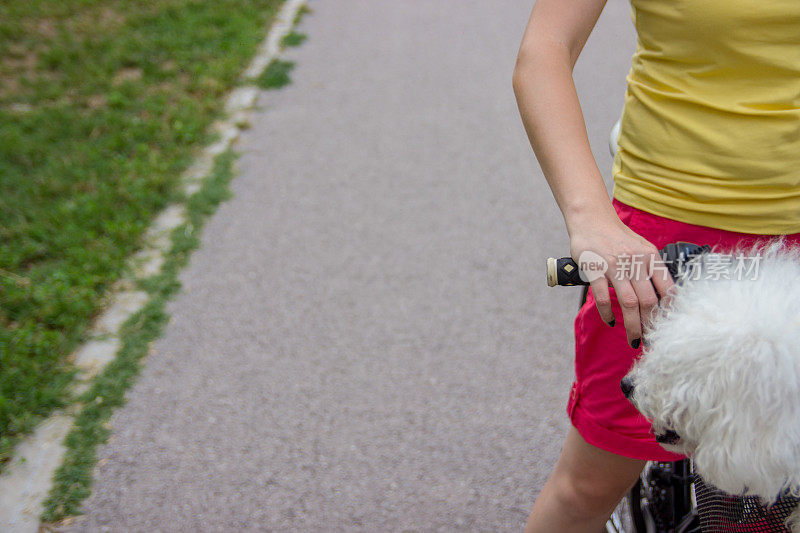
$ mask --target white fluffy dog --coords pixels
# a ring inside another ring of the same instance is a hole
[[[737,273],[739,262],[734,254],[728,264],[727,275],[718,275],[722,269],[716,264],[726,262],[729,257],[710,254],[690,263],[687,279],[678,286],[667,304],[660,307],[645,335],[647,345],[643,355],[623,381],[623,389],[639,411],[652,421],[653,432],[665,448],[692,456],[697,472],[709,483],[728,493],[757,496],[767,504],[787,491],[794,496],[800,495],[800,249],[787,247],[780,241],[774,241],[767,246],[742,252],[743,260],[758,255]],[[796,509],[790,520],[793,532],[800,532],[799,513]]]

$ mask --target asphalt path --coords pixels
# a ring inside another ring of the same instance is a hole
[[[168,306],[172,319],[163,337],[155,343],[126,406],[113,415],[111,441],[100,448],[93,493],[73,531],[519,531],[558,454],[568,423],[564,410],[573,374],[572,325],[578,290],[545,287],[544,258],[569,250],[562,220],[524,134],[512,94],[511,76],[518,45],[532,5],[532,0],[329,0],[313,2],[300,27],[309,40],[285,56],[296,63],[291,86],[261,94],[252,126],[238,143],[240,174],[232,184],[234,195],[207,223],[202,244],[181,276],[183,290]],[[634,40],[628,2],[610,0],[576,67],[575,76],[595,156],[607,180],[612,166],[607,147],[608,132],[620,114]]]

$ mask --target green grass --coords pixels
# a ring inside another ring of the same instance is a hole
[[[302,4],[298,10],[293,21],[293,26],[298,26],[303,16],[312,12],[311,8],[306,4]]]
[[[94,381],[92,387],[79,399],[84,406],[76,418],[75,425],[64,441],[67,449],[63,463],[54,476],[54,484],[44,506],[43,521],[52,522],[80,513],[80,503],[90,494],[97,444],[107,440],[109,433],[106,424],[114,409],[125,403],[124,395],[140,370],[140,361],[147,353],[150,343],[160,335],[169,318],[165,311],[165,303],[181,287],[177,277],[180,268],[184,266],[190,254],[199,244],[199,236],[205,218],[215,210],[218,204],[229,196],[229,183],[233,176],[234,153],[228,150],[216,159],[214,170],[200,191],[187,202],[188,222],[173,231],[171,249],[161,273],[141,282],[141,287],[149,293],[151,298],[145,307],[130,318],[123,326],[121,334],[121,348],[116,357]]]
[[[168,203],[179,198],[177,181],[199,146],[208,141],[207,128],[221,113],[224,93],[235,85],[281,2],[275,0],[6,0],[0,3],[0,468],[9,458],[15,441],[54,409],[68,403],[67,390],[73,371],[67,357],[85,336],[87,327],[102,307],[104,296],[124,272],[126,258],[141,245],[141,236],[156,213]],[[126,340],[126,357],[132,358],[143,337],[153,335],[161,316],[152,303],[138,317],[143,323],[139,341]],[[99,429],[81,420],[85,432],[70,438],[79,440]],[[57,504],[50,504],[50,516],[58,515]],[[128,329],[138,332],[135,322]]]
[[[294,66],[294,62],[285,61],[278,59],[273,59],[264,70],[261,75],[254,80],[256,85],[263,89],[275,89],[283,87],[287,85],[291,82],[290,73]]]
[[[307,35],[293,31],[289,32],[281,41],[283,46],[290,47],[295,47],[300,45],[307,39]]]

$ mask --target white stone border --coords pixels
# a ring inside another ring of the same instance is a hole
[[[171,232],[186,222],[186,207],[184,203],[168,205],[155,219],[146,234],[144,247],[130,258],[131,277],[118,282],[107,307],[92,326],[90,340],[81,346],[69,357],[78,369],[75,386],[76,393],[88,389],[92,381],[117,354],[121,342],[119,336],[121,325],[149,301],[149,294],[131,289],[137,281],[160,273],[171,244]],[[15,448],[13,458],[0,477],[0,531],[8,533],[36,533],[39,529],[43,503],[52,486],[52,476],[61,463],[65,450],[63,439],[72,427],[74,414],[81,406],[72,405],[67,411],[57,412],[39,425],[32,435],[22,440]],[[230,92],[225,103],[226,118],[213,124],[212,129],[219,137],[214,143],[204,148],[182,177],[183,190],[188,198],[199,190],[211,172],[215,157],[227,150],[238,137],[242,129],[247,126],[250,112],[255,104],[259,89],[251,82],[280,54],[282,39],[292,30],[296,16],[307,0],[286,0],[273,21],[268,33],[242,77],[243,84]]]

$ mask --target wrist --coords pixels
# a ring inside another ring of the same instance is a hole
[[[619,219],[614,208],[607,196],[604,195],[600,198],[582,199],[570,202],[562,206],[562,211],[568,232],[571,236],[576,229],[592,226],[605,225],[611,223],[618,223]]]

